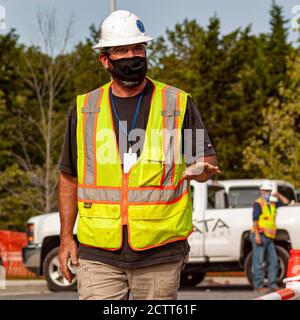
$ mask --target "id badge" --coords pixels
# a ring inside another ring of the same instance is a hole
[[[133,153],[131,152],[131,148],[129,148],[129,152],[128,153],[124,153],[124,157],[123,170],[124,173],[128,173],[131,167],[136,163],[137,159],[137,153]]]

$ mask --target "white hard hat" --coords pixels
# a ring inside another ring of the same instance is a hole
[[[145,29],[143,24],[141,20],[136,15],[125,10],[117,10],[110,14],[103,22],[101,26],[99,43],[93,47],[94,49],[117,46],[134,44],[147,42],[153,40],[153,38],[145,35]]]
[[[272,184],[267,180],[265,181],[264,181],[260,188],[260,190],[272,191],[273,187],[272,189]]]

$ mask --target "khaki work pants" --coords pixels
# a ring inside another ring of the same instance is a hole
[[[129,300],[129,292],[134,300],[176,300],[180,281],[180,275],[188,257],[186,257],[177,262],[167,263],[136,269],[118,268],[96,261],[79,259],[79,265],[77,273],[78,289],[79,300]]]

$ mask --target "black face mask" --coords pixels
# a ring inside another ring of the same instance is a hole
[[[113,60],[108,57],[108,58],[111,63],[113,67],[108,69],[112,76],[114,78],[125,86],[128,87],[134,87],[140,84],[144,80],[147,70],[147,61],[145,57],[122,58],[122,59]]]

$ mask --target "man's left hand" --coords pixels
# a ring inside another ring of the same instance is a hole
[[[218,166],[215,166],[207,162],[198,162],[186,168],[186,169],[183,175],[183,178],[187,180],[195,180],[198,182],[204,182],[211,178],[212,174],[218,174],[221,172]]]

